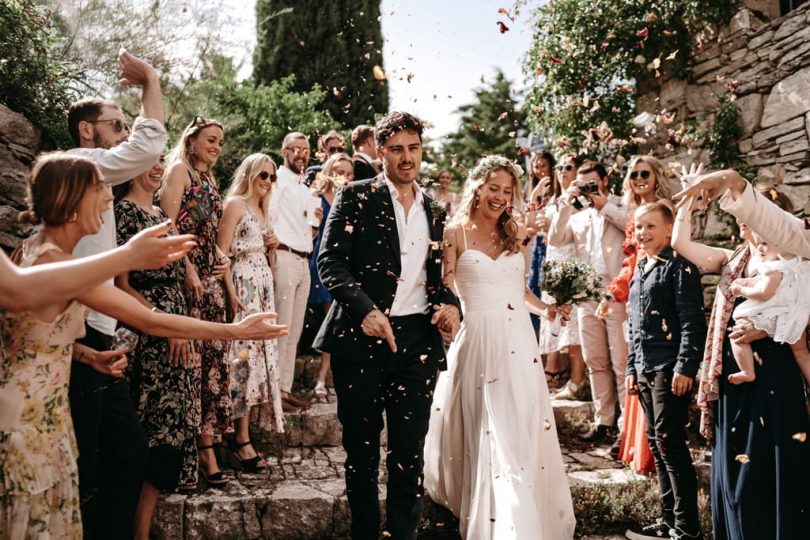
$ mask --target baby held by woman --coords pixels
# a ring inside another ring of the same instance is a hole
[[[742,296],[747,299],[735,308],[733,315],[734,321],[748,320],[756,328],[764,331],[777,342],[790,344],[794,356],[806,381],[810,384],[810,353],[807,346],[806,329],[810,315],[810,262],[780,250],[774,246],[766,244],[759,236],[754,236],[760,258],[757,265],[758,272],[754,277],[737,279],[732,284],[729,291],[736,296]],[[740,384],[755,381],[754,353],[750,344],[731,340],[731,347],[740,371],[727,377],[732,384]]]

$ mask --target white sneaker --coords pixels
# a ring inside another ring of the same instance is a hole
[[[320,401],[326,401],[328,396],[328,390],[326,389],[324,381],[317,381],[313,391],[313,394],[316,399]]]
[[[551,397],[555,400],[560,400],[579,401],[578,393],[581,385],[574,383],[569,380],[564,387]]]

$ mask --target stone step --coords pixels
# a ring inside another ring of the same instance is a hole
[[[264,421],[258,412],[252,419],[252,438],[260,450],[271,455],[278,455],[280,447],[291,446],[318,447],[340,447],[342,430],[337,415],[337,403],[333,390],[329,389],[328,403],[313,403],[309,409],[299,413],[287,413],[285,434],[279,434],[272,431],[272,426],[268,429],[269,421]],[[593,418],[593,408],[590,402],[554,400],[552,404],[557,428],[561,436],[571,436],[586,430]],[[385,432],[383,432],[383,442],[385,437]]]
[[[261,538],[288,539],[349,538],[350,515],[345,492],[343,465],[345,453],[341,447],[284,447],[280,456],[269,458],[269,471],[259,474],[230,472],[231,481],[225,488],[218,490],[205,488],[191,495],[174,494],[161,496],[153,522],[153,536],[160,539],[196,539]],[[596,489],[600,498],[614,496],[633,486],[652,486],[651,481],[621,467],[607,457],[608,447],[594,447],[563,451],[576,509],[590,502]],[[419,539],[458,538],[457,521],[449,511],[426,498]],[[380,467],[380,506],[384,516],[385,483],[386,477],[383,458]]]

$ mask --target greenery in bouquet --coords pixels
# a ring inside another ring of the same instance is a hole
[[[572,258],[558,260],[546,260],[543,264],[541,289],[554,298],[558,305],[569,304],[577,304],[589,301],[600,301],[605,297],[601,278],[592,265]]]

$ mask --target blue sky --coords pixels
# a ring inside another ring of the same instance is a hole
[[[528,21],[531,8],[524,6],[520,17],[514,22],[497,12],[500,6],[512,11],[512,0],[383,0],[381,5],[384,42],[383,55],[390,86],[390,108],[410,111],[429,121],[434,126],[427,134],[436,139],[458,127],[458,116],[453,113],[459,106],[472,101],[474,90],[482,86],[481,77],[490,82],[499,67],[519,88],[525,87],[521,64],[530,44],[531,32]],[[237,35],[244,36],[243,46],[238,49],[243,53],[255,46],[255,0],[225,0],[238,22]],[[503,34],[499,32],[497,21],[505,23],[510,30]],[[413,73],[411,83],[406,82],[408,73]],[[526,4],[535,5],[542,3],[537,0]],[[248,74],[250,67],[246,65],[243,70]]]

